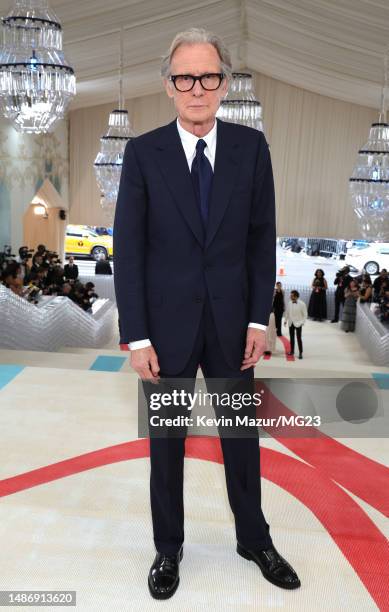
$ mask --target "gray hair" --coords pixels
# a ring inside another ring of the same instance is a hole
[[[221,37],[214,33],[203,28],[191,28],[187,30],[179,33],[174,38],[168,52],[162,59],[161,69],[160,73],[162,77],[167,78],[170,74],[170,66],[172,57],[177,48],[183,44],[192,44],[207,43],[213,45],[219,55],[221,67],[221,71],[226,75],[227,79],[230,79],[232,75],[232,66],[231,57],[227,47]]]

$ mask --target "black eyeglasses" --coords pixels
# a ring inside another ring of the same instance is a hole
[[[210,91],[218,89],[221,83],[225,76],[224,73],[209,73],[199,76],[195,76],[187,74],[177,75],[171,75],[168,80],[172,81],[177,91],[183,92],[190,91],[194,86],[197,79],[205,90]]]

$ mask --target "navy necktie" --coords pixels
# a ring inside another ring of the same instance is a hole
[[[209,200],[213,175],[212,167],[208,159],[204,154],[204,150],[207,145],[203,139],[199,139],[196,146],[196,155],[192,162],[191,173],[192,178],[200,208],[201,215],[205,227],[207,223],[209,210]]]

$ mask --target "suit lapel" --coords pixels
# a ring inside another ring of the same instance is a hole
[[[205,235],[200,212],[193,186],[188,164],[178,131],[175,120],[167,125],[163,136],[156,147],[158,156],[157,160],[166,182],[173,196],[175,203],[198,241],[202,246],[204,245]]]
[[[210,199],[209,216],[206,234],[203,225],[185,154],[177,128],[176,119],[167,125],[156,146],[158,163],[165,180],[173,196],[175,203],[198,241],[205,248],[211,243],[226,211],[237,176],[240,149],[239,144],[233,135],[235,131],[230,129],[228,124],[217,119],[217,139],[214,171]]]
[[[207,248],[213,239],[221,222],[230,200],[232,190],[236,182],[239,157],[239,145],[233,135],[235,130],[231,130],[229,125],[217,118],[217,140],[213,179],[210,199],[209,212],[205,248]]]

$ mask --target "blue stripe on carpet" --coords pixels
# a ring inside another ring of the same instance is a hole
[[[384,373],[380,373],[376,372],[378,373],[372,373],[372,377],[376,382],[379,388],[385,390],[389,390],[389,374]]]
[[[24,368],[24,366],[8,364],[0,364],[0,389],[1,389],[16,377]]]
[[[125,357],[110,356],[106,356],[102,355],[97,357],[89,369],[91,370],[100,371],[116,372],[120,371],[124,363],[126,362],[127,358]]]

